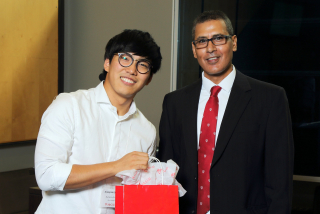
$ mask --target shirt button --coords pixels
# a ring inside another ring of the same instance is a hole
[[[195,181],[197,178],[198,177],[195,177]]]
[[[195,213],[195,211],[193,209],[191,213]]]

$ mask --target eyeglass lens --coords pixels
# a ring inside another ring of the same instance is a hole
[[[228,37],[222,35],[220,36],[214,36],[214,37],[210,39],[205,39],[207,38],[200,39],[196,41],[195,40],[195,44],[196,48],[202,48],[207,47],[209,41],[212,41],[214,45],[221,45],[226,44],[227,39]]]
[[[127,67],[128,67],[132,64],[134,60],[132,56],[126,53],[119,55],[119,62],[122,66]],[[143,61],[138,61],[136,68],[137,68],[138,72],[142,73],[147,73],[149,71],[150,67],[150,66],[147,62]]]

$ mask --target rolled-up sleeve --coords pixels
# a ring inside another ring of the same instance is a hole
[[[35,153],[35,172],[38,185],[41,190],[48,191],[63,190],[65,184],[72,169],[72,164],[67,163],[72,152],[73,136],[75,125],[75,121],[72,97],[68,94],[60,94],[48,108],[42,116],[41,125],[38,136]]]

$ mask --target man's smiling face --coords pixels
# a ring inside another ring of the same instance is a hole
[[[139,73],[136,69],[136,65],[137,61],[133,62],[131,66],[127,67],[120,66],[118,59],[119,55],[114,55],[112,60],[110,64],[109,58],[105,60],[104,69],[108,72],[106,78],[105,83],[107,95],[117,99],[122,98],[132,100],[137,93],[146,85],[148,85],[152,78],[151,71],[145,74]],[[131,53],[135,60],[145,59],[143,57],[134,55]]]
[[[209,40],[207,48],[196,49],[193,43],[192,48],[194,56],[198,61],[199,65],[201,66],[204,71],[204,75],[213,82],[217,84],[223,80],[232,70],[232,64],[233,52],[237,50],[237,39],[235,35],[228,39],[227,40],[226,44],[222,45],[216,46]],[[194,41],[202,38],[210,39],[216,35],[229,35],[226,26],[225,22],[222,20],[210,20],[205,22],[197,24],[195,28],[195,36]]]

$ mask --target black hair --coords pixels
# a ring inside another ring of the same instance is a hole
[[[160,47],[156,44],[154,40],[148,32],[144,32],[139,30],[130,30],[126,29],[126,30],[110,39],[106,46],[105,51],[104,60],[109,59],[111,64],[114,54],[121,52],[131,52],[139,56],[145,57],[151,61],[151,70],[152,74],[156,73],[160,69],[162,57],[160,51]],[[100,81],[104,81],[108,72],[103,69],[102,73],[99,76]]]
[[[193,23],[192,34],[192,38],[195,39],[195,29],[197,24],[212,20],[222,20],[225,22],[228,34],[232,36],[234,35],[234,33],[231,21],[230,20],[227,15],[223,12],[218,10],[212,10],[210,11],[206,11],[201,14],[195,19]]]

